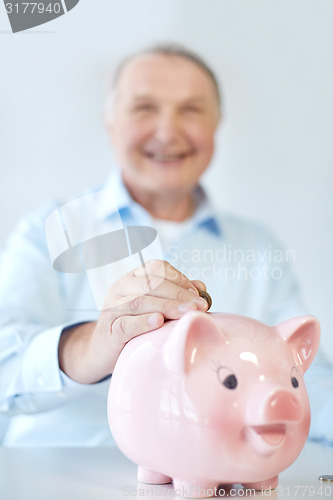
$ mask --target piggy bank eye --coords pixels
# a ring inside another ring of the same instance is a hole
[[[226,388],[231,389],[231,390],[236,388],[237,386],[237,378],[232,374],[225,378],[225,379],[223,382],[223,384]]]
[[[291,379],[292,386],[295,388],[297,388],[299,385],[299,383],[296,377],[293,376]]]
[[[291,374],[291,383],[294,388],[296,388],[299,386],[298,377],[297,379],[298,372],[296,367],[293,367]]]
[[[236,377],[229,368],[224,366],[220,366],[217,371],[218,377],[221,384],[228,389],[235,389],[237,386],[237,379]]]

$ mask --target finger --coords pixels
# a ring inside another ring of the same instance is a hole
[[[140,335],[154,330],[162,326],[164,322],[164,318],[162,314],[158,313],[151,314],[146,314],[134,316],[122,316],[118,318],[113,322],[111,330],[113,335],[115,335],[117,341],[121,345],[123,345],[133,338]]]
[[[192,299],[199,296],[197,288],[191,284],[191,288],[189,289],[184,288],[173,282],[157,276],[138,276],[134,277],[132,276],[122,281],[121,285],[118,284],[117,289],[117,294],[113,298],[118,301],[118,298],[125,297],[129,295],[140,295],[147,294],[151,296],[155,296],[161,298],[177,300],[181,302],[185,302],[192,301]]]
[[[147,262],[144,266],[138,268],[133,271],[133,276],[158,276],[165,279],[173,282],[186,289],[193,288],[191,281],[183,274],[166,261],[160,260],[152,260]]]
[[[103,311],[107,311],[111,313],[114,321],[121,316],[149,314],[157,312],[162,314],[167,319],[178,319],[187,312],[196,310],[207,311],[207,302],[203,299],[199,297],[195,297],[189,302],[182,302],[171,299],[167,299],[146,295],[138,295],[136,296],[128,296],[119,298],[116,304],[109,308],[107,307],[103,308]]]
[[[206,285],[201,281],[199,280],[191,280],[191,283],[195,286],[197,290],[207,291]]]

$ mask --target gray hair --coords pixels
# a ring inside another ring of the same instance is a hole
[[[213,71],[201,56],[182,45],[175,43],[169,43],[167,44],[160,44],[154,45],[136,53],[130,55],[121,61],[114,73],[108,86],[106,99],[105,112],[105,118],[108,123],[112,120],[115,94],[116,89],[122,73],[127,64],[138,57],[146,55],[159,55],[180,57],[192,62],[197,65],[200,69],[204,71],[211,81],[215,92],[220,110],[222,103],[222,97],[219,83],[215,74]]]

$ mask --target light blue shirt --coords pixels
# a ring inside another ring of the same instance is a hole
[[[107,287],[126,272],[153,258],[163,258],[190,278],[204,281],[213,299],[212,311],[235,313],[252,317],[271,325],[276,324],[289,318],[307,313],[302,303],[291,268],[296,255],[292,250],[284,249],[265,228],[258,224],[220,213],[211,203],[201,187],[196,190],[197,209],[193,217],[179,226],[172,226],[148,245],[144,243],[133,249],[129,228],[134,226],[161,227],[145,210],[131,199],[121,180],[118,170],[113,170],[103,190],[87,193],[77,199],[48,206],[24,219],[10,238],[1,258],[0,269],[0,412],[12,416],[4,445],[105,445],[114,444],[107,422],[106,405],[109,379],[89,386],[71,381],[59,368],[57,350],[60,335],[66,326],[97,319]],[[320,360],[308,382],[313,411],[312,438],[333,440],[333,377],[331,367]],[[125,231],[124,247],[116,244],[111,262],[105,260],[105,255],[101,255],[96,266],[85,260],[86,269],[80,272],[80,260],[73,251],[80,243],[108,236],[116,231]],[[77,264],[76,273],[72,268]]]

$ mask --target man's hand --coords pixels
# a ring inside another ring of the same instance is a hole
[[[206,290],[205,284],[200,281],[191,281],[167,262],[159,260],[153,260],[146,263],[145,267],[138,268],[126,274],[112,285],[107,292],[102,310],[98,321],[75,326],[64,331],[59,341],[59,366],[72,379],[82,383],[94,383],[104,378],[112,373],[118,357],[125,344],[134,337],[158,328],[162,325],[165,319],[178,319],[185,313],[192,310],[199,310],[206,311],[208,306],[206,300],[199,297],[198,290]]]

